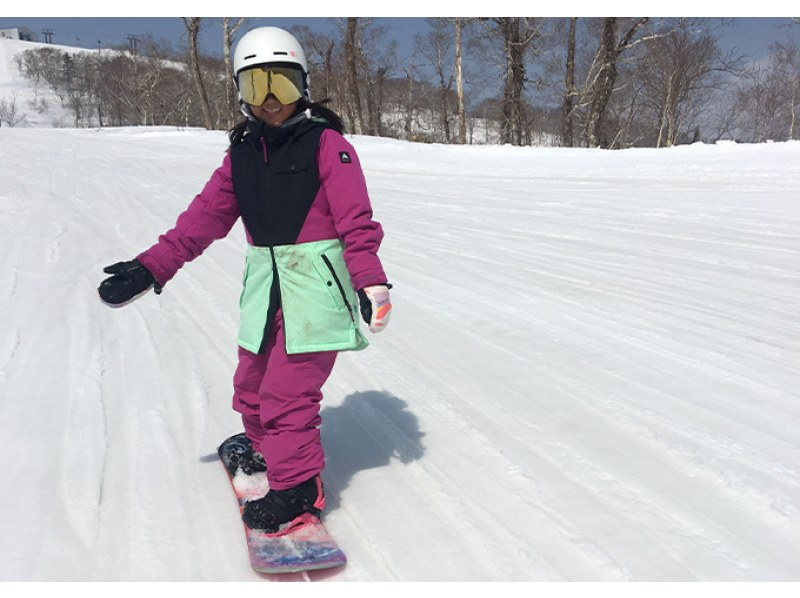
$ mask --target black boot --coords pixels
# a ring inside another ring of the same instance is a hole
[[[276,533],[290,528],[292,523],[304,514],[309,514],[319,517],[325,505],[325,499],[323,486],[319,475],[287,490],[270,490],[263,498],[246,503],[243,510],[242,519],[249,528],[271,533]]]
[[[240,469],[246,475],[251,475],[255,473],[265,472],[267,468],[261,453],[254,449],[252,443],[243,432],[228,439],[224,444],[226,453],[223,457],[223,461],[229,473],[233,478]]]

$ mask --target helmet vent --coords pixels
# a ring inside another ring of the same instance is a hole
[[[284,55],[284,56],[288,55],[288,52],[284,51],[276,51],[272,53],[275,55]]]
[[[256,57],[256,54],[250,54],[252,55],[245,56],[243,60],[248,60]]]

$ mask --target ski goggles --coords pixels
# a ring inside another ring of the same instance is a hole
[[[251,105],[261,105],[270,94],[274,95],[281,104],[288,105],[297,101],[302,97],[303,81],[303,72],[297,68],[263,65],[240,71],[237,77],[237,85],[242,100]]]

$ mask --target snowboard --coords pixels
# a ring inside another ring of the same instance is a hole
[[[307,513],[287,531],[277,534],[270,534],[244,526],[251,565],[255,571],[268,574],[288,573],[333,568],[345,565],[346,557],[319,518]],[[244,434],[237,434],[224,441],[218,448],[218,453],[228,475],[241,512],[247,502],[263,497],[268,490],[265,468],[242,462],[253,454],[252,444]]]

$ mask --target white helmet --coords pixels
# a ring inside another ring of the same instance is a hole
[[[276,27],[259,27],[248,32],[241,38],[235,48],[233,61],[234,77],[242,69],[264,63],[293,63],[299,65],[305,74],[309,73],[304,51],[296,38],[287,31]]]

